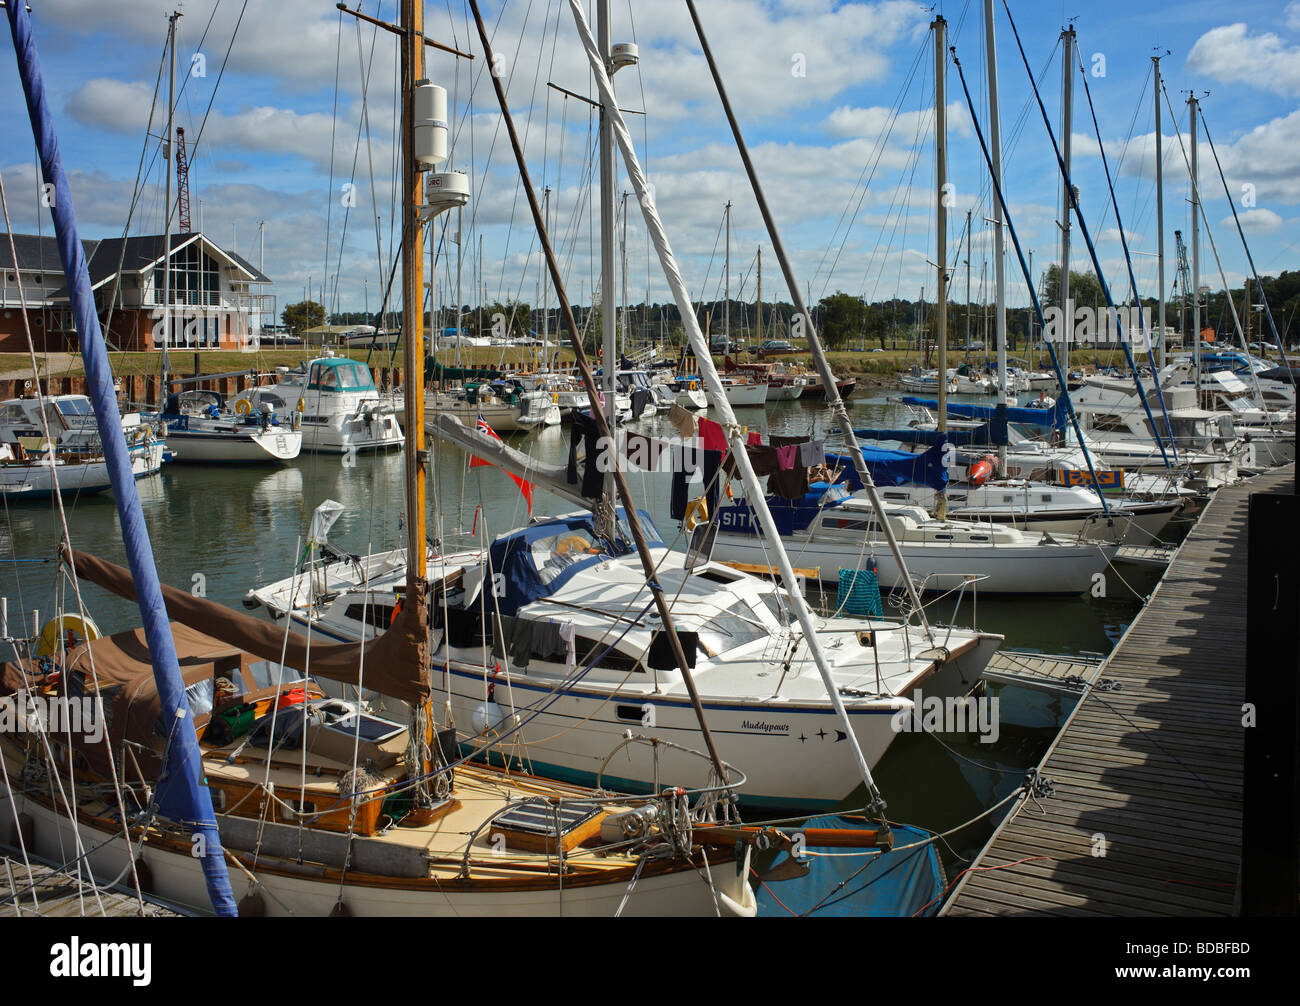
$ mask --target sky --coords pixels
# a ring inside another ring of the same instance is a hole
[[[932,299],[937,285],[933,18],[942,15],[987,137],[988,99],[982,3],[699,0],[700,14],[798,278],[814,301],[839,290],[869,299]],[[280,306],[322,292],[330,311],[376,310],[392,263],[396,39],[318,0],[187,0],[178,23],[176,119],[191,146],[191,213],[211,238],[265,268]],[[1062,136],[1062,28],[1071,21],[1078,32],[1071,172],[1102,269],[1118,301],[1130,284],[1101,154],[1107,156],[1140,295],[1154,296],[1158,280],[1152,55],[1160,55],[1169,104],[1162,107],[1167,290],[1175,278],[1175,229],[1191,242],[1187,92],[1195,90],[1260,273],[1300,268],[1300,2],[1095,0],[1087,5],[1007,0],[1054,133]],[[731,295],[753,301],[755,251],[762,246],[764,300],[789,299],[683,1],[612,0],[612,40],[637,42],[641,61],[614,78],[633,136],[693,300],[723,294],[723,207],[731,201]],[[131,233],[162,232],[166,0],[30,0],[34,28],[83,237],[122,235],[140,179]],[[546,85],[596,94],[567,0],[485,0],[483,8],[535,187],[551,187],[552,234],[572,302],[589,304],[600,275],[594,117],[589,106]],[[426,4],[426,35],[477,57],[429,51],[426,76],[448,90],[453,168],[469,172],[474,197],[463,213],[463,303],[476,303],[476,281],[491,299],[537,301],[542,267],[527,207],[467,4],[446,0]],[[995,25],[1006,195],[1010,217],[1037,276],[1058,257],[1060,172],[1006,9],[997,0]],[[972,301],[991,300],[991,192],[957,68],[945,60],[950,299],[964,301],[969,257]],[[0,167],[15,231],[37,232],[38,179],[11,39],[1,31]],[[1202,129],[1200,182],[1210,234],[1229,284],[1240,285],[1249,265]],[[665,302],[669,295],[632,197],[626,239],[628,302]],[[437,223],[435,305],[455,303],[455,216]],[[1007,264],[1009,305],[1028,304],[1023,277],[1013,254]],[[1201,283],[1222,288],[1214,251],[1202,232]],[[1091,267],[1078,223],[1072,231],[1072,269]],[[362,12],[395,21],[395,0],[363,0]],[[1099,144],[1084,90],[1085,78],[1101,129]]]

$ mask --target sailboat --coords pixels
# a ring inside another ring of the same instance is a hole
[[[404,603],[384,636],[365,645],[326,646],[157,582],[137,504],[126,519],[131,570],[70,549],[60,556],[79,575],[125,597],[140,595],[145,628],[91,640],[62,637],[53,664],[38,664],[30,650],[5,667],[4,684],[23,704],[84,697],[108,714],[98,732],[35,739],[20,731],[0,734],[4,789],[22,847],[64,863],[67,849],[86,850],[76,858],[101,878],[132,876],[134,886],[184,907],[200,908],[206,890],[216,911],[234,913],[226,862],[248,883],[240,913],[364,915],[755,914],[748,858],[762,831],[730,827],[727,769],[709,789],[713,802],[695,809],[683,788],[634,798],[464,763],[432,715],[428,644],[431,604],[426,568],[423,423],[414,420],[406,459],[409,517]],[[402,11],[404,270],[408,413],[421,416],[419,303],[424,175],[435,190],[446,123],[417,115],[415,89],[435,86],[423,80],[422,4],[405,0]],[[106,381],[106,359],[81,258],[63,263],[77,303],[89,373],[98,373],[96,413],[115,460],[114,488],[132,487]],[[25,10],[7,6],[35,129],[44,141],[50,123]],[[405,723],[377,717],[353,702],[325,696],[316,683],[321,678],[380,692],[406,705]],[[45,176],[59,186],[58,222],[79,249],[66,182],[53,142],[40,142]],[[474,7],[480,38],[491,63],[486,27]],[[455,203],[435,191],[431,213]],[[187,784],[183,806],[174,801],[179,779]]]

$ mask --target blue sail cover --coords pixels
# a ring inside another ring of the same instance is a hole
[[[937,491],[943,491],[948,483],[948,471],[943,462],[947,440],[941,438],[921,454],[862,445],[861,451],[872,481],[877,485],[895,485],[914,484],[927,486]],[[841,480],[855,492],[864,488],[857,470],[849,456],[828,454],[827,461],[843,468]]]
[[[898,429],[855,429],[855,436],[861,440],[892,441],[942,447],[946,442],[958,446],[967,446],[972,445],[983,446],[994,442],[993,424],[987,423],[970,430],[949,430],[945,432],[919,429],[911,427]]]
[[[578,572],[630,552],[630,534],[624,533],[615,547],[595,537],[593,516],[587,512],[533,524],[497,538],[489,548],[490,567],[496,574],[497,606],[502,615],[515,616],[520,608],[559,589]],[[638,516],[649,547],[664,549],[664,544],[650,516],[644,510],[637,510]],[[582,540],[582,546],[570,540],[563,553],[555,547],[575,537]],[[626,510],[617,508],[620,525],[625,522]]]
[[[937,915],[945,885],[944,876],[930,833],[914,826],[892,824],[896,849],[877,854],[869,860],[864,856],[809,856],[810,873],[800,879],[760,884],[757,891],[758,917],[921,917]],[[865,827],[861,820],[832,815],[808,819],[803,827],[837,829]]]
[[[1066,417],[1064,400],[1058,402],[1052,407],[1047,409],[1004,407],[1000,405],[992,407],[963,403],[947,402],[947,412],[953,415],[965,418],[978,419],[996,423],[998,411],[1004,409],[1007,422],[1034,426],[1064,428]],[[903,404],[937,410],[937,401],[910,397],[903,397]]]
[[[209,791],[203,782],[200,753],[131,466],[129,450],[124,437],[112,377],[67,180],[63,166],[25,2],[12,0],[5,5],[44,180],[55,191],[50,205],[60,257],[80,339],[86,381],[106,459],[162,709],[162,721],[172,726],[155,798],[160,814],[183,824],[202,837],[202,866],[210,900],[217,915],[237,916],[237,909],[229,881]]]

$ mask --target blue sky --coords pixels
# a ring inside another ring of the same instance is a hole
[[[192,143],[212,102],[191,174],[193,216],[214,239],[257,262],[259,221],[265,221],[266,270],[283,305],[328,280],[330,309],[374,308],[390,250],[394,39],[341,16],[327,0],[191,0],[182,7],[177,79],[186,81],[177,114]],[[877,298],[934,296],[934,208],[932,12],[918,4],[702,0],[700,10],[800,278],[816,298],[836,290]],[[1011,1],[1011,8],[1035,74],[1047,66],[1042,95],[1059,135],[1061,26],[1073,15],[1143,297],[1156,292],[1151,54],[1164,51],[1165,84],[1187,139],[1186,90],[1208,91],[1204,110],[1262,273],[1300,267],[1295,231],[1300,198],[1300,2],[1054,4]],[[752,300],[754,251],[764,245],[765,298],[778,295],[776,266],[682,2],[614,0],[614,40],[639,42],[642,62],[615,77],[622,105],[650,112],[629,120],[693,297],[721,294],[721,208],[732,200],[732,294]],[[32,0],[34,25],[84,235],[121,234],[144,145],[145,178],[132,232],[162,229],[161,168],[157,142],[143,143],[166,30],[165,3]],[[566,0],[485,3],[535,182],[554,187],[555,235],[573,301],[588,303],[599,268],[592,253],[591,120],[586,106],[547,90],[546,81],[593,93]],[[454,122],[454,165],[471,173],[476,198],[465,212],[465,302],[472,302],[473,261],[480,243],[488,297],[535,299],[540,269],[536,247],[482,59],[430,58],[428,76],[448,88]],[[1037,273],[1055,256],[1059,174],[1000,0],[997,25],[1007,197]],[[975,220],[971,279],[977,301],[989,255],[987,178],[954,70],[949,68],[949,177],[954,186],[949,243],[954,299],[965,299],[964,250],[957,252],[968,208]],[[0,46],[0,84],[13,99],[0,105],[1,165],[16,229],[35,230],[35,177],[29,129],[7,32]],[[1121,249],[1081,83],[1075,105],[1075,182],[1109,282],[1127,292]],[[982,6],[977,2],[940,4],[986,129]],[[1246,262],[1207,148],[1203,144],[1201,187],[1228,281],[1239,284]],[[1174,127],[1165,115],[1167,283],[1173,276],[1173,230],[1189,234],[1188,182]],[[667,300],[633,204],[628,226],[629,300]],[[478,53],[466,6],[447,0],[426,6],[429,35]],[[455,253],[439,262],[436,296],[448,300]],[[1202,283],[1220,286],[1213,255],[1203,243]],[[362,10],[393,20],[395,0],[367,0]],[[344,233],[341,186],[350,181],[357,197]],[[1013,305],[1027,299],[1013,260],[1009,267]],[[242,5],[246,8],[218,89],[216,81]],[[367,66],[368,147],[362,115],[362,67]],[[1088,264],[1076,230],[1072,266]],[[189,76],[195,52],[206,62],[206,76]]]

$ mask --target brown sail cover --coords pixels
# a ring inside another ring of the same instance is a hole
[[[164,584],[161,589],[170,620],[265,660],[281,662],[301,672],[359,686],[364,670],[364,687],[413,704],[426,702],[431,695],[427,642],[427,602],[421,590],[413,602],[407,599],[393,624],[383,634],[365,644],[364,669],[361,663],[361,646],[356,643],[324,643],[313,639],[308,660],[308,638],[295,632],[288,632],[286,649],[284,628]],[[130,570],[75,549],[64,552],[78,575],[123,598],[137,600]]]

